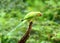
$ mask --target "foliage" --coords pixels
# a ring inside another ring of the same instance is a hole
[[[25,23],[22,27],[16,28],[18,29],[11,34],[13,35],[7,36],[5,35],[8,33],[13,29],[20,23],[22,22],[19,20],[23,19],[23,18],[28,12],[33,11],[38,11],[42,12],[43,16],[42,14],[42,17],[40,17],[37,19],[35,20],[37,21],[34,21],[32,29],[31,34],[27,42],[25,43],[60,43],[59,40],[60,42],[60,0],[0,0],[0,42],[5,43],[17,43],[18,41],[18,39],[19,41],[22,36],[23,34],[24,36],[24,32],[25,33],[27,29],[26,28],[28,27],[28,23]]]

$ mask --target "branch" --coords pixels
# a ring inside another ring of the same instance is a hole
[[[29,25],[29,27],[25,34],[18,43],[26,43],[26,42],[29,37],[29,35],[31,31],[32,27],[32,22],[30,22]]]

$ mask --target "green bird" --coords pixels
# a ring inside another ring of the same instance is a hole
[[[42,13],[40,12],[31,12],[29,13],[24,17],[22,21],[27,20],[28,21],[33,20],[33,19],[38,17],[42,15]]]
[[[21,26],[28,21],[29,22],[34,20],[32,19],[36,19],[34,18],[41,16],[43,14],[40,12],[31,12],[29,13],[24,17],[22,21],[24,22],[19,23],[15,28],[10,31],[7,35],[11,35],[13,31],[14,31],[19,27]]]

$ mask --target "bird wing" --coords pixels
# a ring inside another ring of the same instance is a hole
[[[34,17],[34,14],[30,13],[31,14],[27,14],[24,18],[25,19],[30,19]]]

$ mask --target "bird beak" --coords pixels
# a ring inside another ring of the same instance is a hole
[[[39,13],[38,16],[42,16],[42,13]]]

